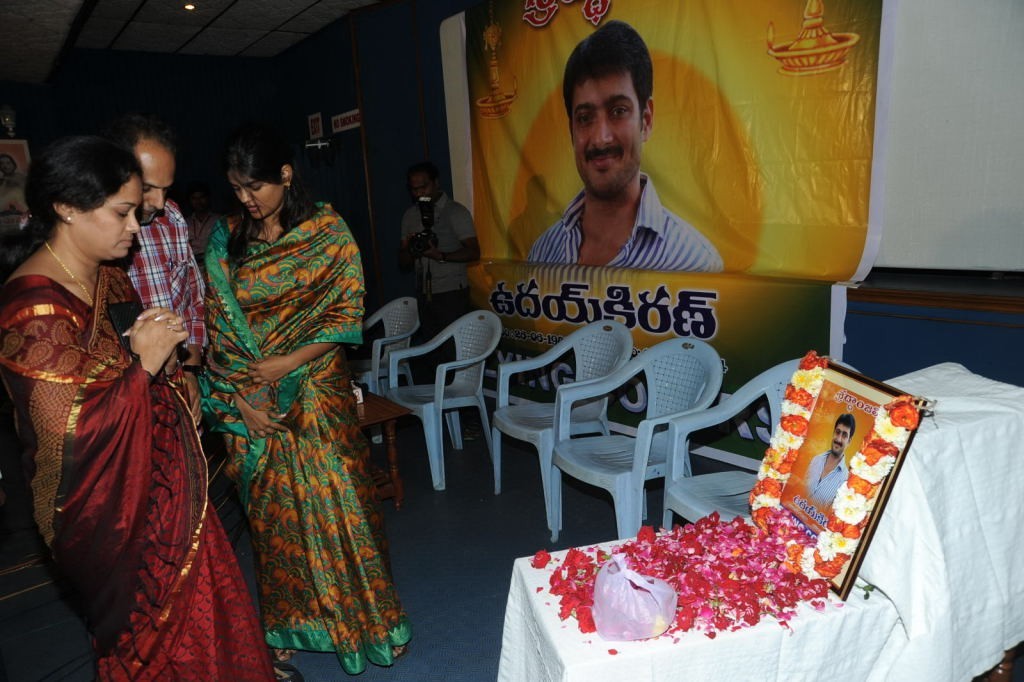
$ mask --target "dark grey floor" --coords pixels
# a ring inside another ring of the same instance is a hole
[[[400,512],[388,501],[383,502],[391,547],[395,581],[415,630],[409,652],[391,668],[369,667],[359,680],[388,680],[393,682],[443,680],[474,682],[496,679],[505,604],[513,560],[543,548],[556,549],[605,541],[616,535],[611,499],[601,491],[568,483],[565,490],[564,528],[559,542],[552,546],[546,529],[536,457],[531,450],[505,438],[503,494],[494,496],[490,462],[482,440],[468,443],[464,451],[447,450],[447,491],[435,492],[431,487],[419,423],[410,418],[400,423],[399,440],[407,497]],[[23,483],[15,465],[16,451],[8,411],[0,413],[0,464],[9,501],[0,511],[0,680],[92,680],[92,658],[87,634],[73,606],[73,598],[49,571],[29,514]],[[299,653],[293,660],[308,682],[322,682],[347,679],[333,654]],[[244,570],[251,576],[252,559],[236,503],[221,499],[221,514],[229,531],[238,537],[239,558]],[[648,495],[650,521],[659,521],[661,494],[656,486]],[[1024,663],[1019,658],[1013,680],[1024,682]],[[214,484],[214,497],[223,498],[223,488]],[[383,452],[376,450],[374,456],[383,461]]]

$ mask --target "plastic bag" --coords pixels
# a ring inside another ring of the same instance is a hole
[[[667,630],[674,618],[678,598],[674,589],[663,580],[642,575],[628,568],[623,555],[613,555],[599,570],[595,581],[594,600],[592,611],[598,634],[605,640],[614,641],[637,640],[658,636]]]

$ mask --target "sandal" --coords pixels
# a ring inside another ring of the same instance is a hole
[[[294,666],[288,663],[278,661],[273,663],[273,667],[275,675],[275,679],[284,682],[304,682],[304,678],[300,671]]]
[[[294,649],[275,649],[271,649],[273,660],[277,662],[288,662],[298,651]]]

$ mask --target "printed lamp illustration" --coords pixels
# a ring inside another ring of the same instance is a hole
[[[493,19],[493,4],[490,8],[490,21],[483,32],[485,47],[490,53],[489,64],[489,74],[490,94],[475,100],[481,117],[494,119],[503,117],[507,114],[517,97],[517,79],[513,78],[513,88],[511,92],[501,92],[499,65],[497,55],[498,48],[501,44],[501,26]]]
[[[827,72],[838,68],[844,64],[849,53],[859,40],[860,36],[855,33],[831,33],[824,25],[824,8],[822,0],[808,0],[805,8],[802,29],[794,41],[787,43],[774,43],[774,22],[769,22],[767,30],[768,54],[780,62],[779,73],[787,75],[811,75]]]

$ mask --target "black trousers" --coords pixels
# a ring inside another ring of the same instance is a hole
[[[433,293],[428,302],[422,293],[418,297],[420,324],[418,343],[426,343],[453,322],[470,311],[470,299],[468,287],[440,293]],[[417,358],[412,365],[413,374],[417,383],[433,383],[435,370],[438,364],[455,360],[455,344],[450,341],[431,353]]]

